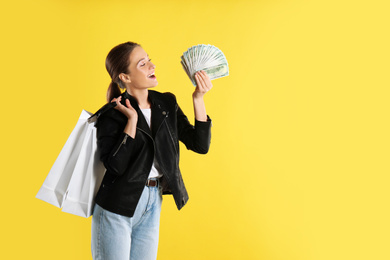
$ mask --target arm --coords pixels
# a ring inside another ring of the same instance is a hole
[[[128,119],[124,132],[125,133],[134,139],[135,137],[137,123],[138,119],[138,115],[135,109],[131,106],[130,102],[127,98],[125,102],[127,106],[122,105],[120,102],[122,98],[121,95],[118,99],[114,99],[115,102],[116,100],[117,106],[114,108],[116,109],[123,113]]]
[[[208,92],[212,88],[212,84],[207,74],[203,71],[198,71],[195,75],[197,86],[192,96],[193,98],[193,102],[195,118],[195,126],[192,126],[189,122],[187,118],[179,107],[177,113],[178,127],[179,135],[179,139],[188,147],[186,148],[201,154],[206,154],[209,149],[211,137],[211,119],[207,115],[204,100],[203,101],[204,94]]]
[[[134,152],[135,142],[135,136],[137,120],[138,116],[135,110],[130,105],[128,100],[126,100],[126,107],[120,103],[121,97],[116,100],[117,104],[116,109],[121,112],[127,117],[128,115],[127,121],[122,121],[117,119],[113,119],[117,116],[103,116],[99,118],[97,128],[97,141],[100,154],[100,158],[107,170],[114,175],[121,175],[127,167],[131,157]],[[135,115],[130,113],[135,112]],[[113,113],[117,113],[114,110]]]
[[[211,137],[211,120],[206,114],[206,122],[195,120],[195,126],[191,125],[183,111],[178,106],[177,113],[177,121],[179,140],[185,144],[186,148],[195,152],[202,154],[206,154],[209,149]]]
[[[195,81],[196,79],[197,86],[192,96],[193,98],[193,103],[194,109],[195,119],[202,122],[206,122],[207,120],[207,116],[205,104],[203,98],[206,93],[212,88],[212,84],[211,81],[206,72],[202,71],[200,71],[195,74]]]

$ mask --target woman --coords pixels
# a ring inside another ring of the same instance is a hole
[[[172,194],[178,208],[181,209],[186,203],[188,198],[179,167],[179,140],[183,142],[189,150],[204,154],[209,152],[211,121],[206,112],[203,96],[212,88],[211,80],[203,70],[195,75],[197,86],[192,95],[195,115],[195,126],[191,125],[177,103],[174,95],[170,93],[161,93],[149,89],[157,85],[155,66],[141,46],[132,42],[126,42],[115,47],[110,51],[106,59],[106,68],[112,79],[107,95],[107,101],[116,102],[116,107],[102,114],[96,123],[98,144],[101,159],[107,170],[95,200],[96,202],[92,222],[92,251],[93,259],[116,260],[147,260],[156,259],[157,253],[162,194]],[[126,90],[121,94],[119,87]]]

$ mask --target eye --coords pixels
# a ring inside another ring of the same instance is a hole
[[[146,65],[147,64],[144,62],[139,65],[142,67]],[[151,59],[149,59],[148,62],[151,62]]]

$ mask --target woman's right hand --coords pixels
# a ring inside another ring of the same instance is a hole
[[[128,119],[128,121],[125,127],[124,132],[133,138],[135,138],[136,132],[136,127],[138,119],[138,115],[136,110],[132,107],[129,100],[127,98],[125,102],[126,106],[122,105],[120,102],[122,98],[121,96],[117,98],[115,98],[111,101],[116,103],[117,104],[115,108],[116,109],[123,113]]]
[[[129,120],[134,120],[135,122],[138,120],[138,116],[137,112],[131,105],[129,99],[126,99],[125,104],[126,102],[126,106],[122,105],[120,101],[122,100],[122,98],[121,96],[117,98],[115,98],[110,102],[116,102],[116,106],[115,109],[116,109],[123,113],[128,119]]]

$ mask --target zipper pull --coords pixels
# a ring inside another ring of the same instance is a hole
[[[113,156],[117,156],[116,155],[120,149],[122,145],[125,145],[128,137],[128,135],[126,134],[121,143],[113,155]]]
[[[126,144],[126,143],[128,136],[127,134],[126,134],[122,142],[122,144]]]

